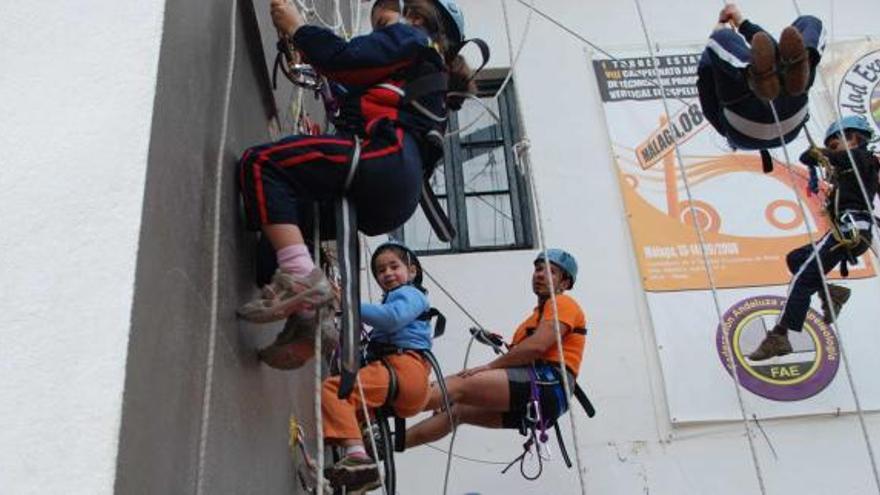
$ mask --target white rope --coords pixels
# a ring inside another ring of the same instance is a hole
[[[220,135],[215,166],[215,181],[212,225],[211,300],[210,306],[211,318],[208,333],[208,346],[206,359],[199,440],[198,460],[196,480],[196,495],[203,495],[205,488],[205,469],[207,453],[207,445],[211,415],[211,399],[213,391],[213,379],[216,354],[216,346],[219,321],[219,297],[221,217],[223,190],[223,168],[226,149],[231,95],[235,69],[237,9],[237,0],[232,0],[230,5],[229,46]]]
[[[535,0],[531,0],[531,4],[526,6],[532,7],[528,12],[520,41],[515,55],[513,54],[508,13],[506,4],[507,0],[501,0],[502,9],[504,16],[505,28],[510,60],[510,66],[507,74],[498,89],[491,97],[496,103],[512,79],[513,74],[522,54],[531,25],[532,16],[534,11],[533,5]],[[474,119],[458,129],[447,133],[445,137],[455,136],[466,131],[475,125],[489,112],[495,120],[500,123],[500,120],[494,112],[492,112],[488,105],[475,95],[468,95],[478,101],[483,108],[483,111],[477,115]],[[450,93],[450,95],[461,95],[458,93]]]
[[[322,398],[323,372],[322,366],[323,360],[322,343],[322,319],[329,316],[321,307],[317,309],[317,328],[315,332],[314,353],[315,353],[314,378],[315,407],[316,445],[317,468],[315,493],[319,495],[323,494],[324,477],[323,472],[324,465],[325,441],[323,433]],[[320,204],[315,201],[313,216],[313,241],[314,248],[313,261],[320,266]]]
[[[677,137],[673,141],[676,159],[688,199],[694,230],[698,237],[703,261],[708,281],[710,286],[714,305],[725,343],[724,348],[729,367],[734,380],[736,394],[749,447],[755,472],[761,493],[766,495],[766,489],[760,464],[748,420],[742,395],[738,369],[729,341],[729,329],[723,318],[713,271],[707,250],[704,236],[697,219],[693,197]],[[654,52],[653,45],[642,10],[640,0],[634,0],[650,57],[653,63],[655,77],[659,88],[667,123],[672,121],[670,108],[666,96],[665,87],[659,72],[659,61]]]
[[[366,405],[366,401],[361,381],[359,374],[356,375],[357,384],[361,401],[363,415],[367,424],[371,445],[374,456],[378,457],[377,454],[379,452],[377,448],[371,417],[368,409]],[[383,470],[378,470],[382,491],[384,495],[389,495],[386,486]],[[386,452],[385,456],[387,460],[383,460],[383,464],[388,462],[387,459],[390,453]]]
[[[880,494],[880,477],[871,441],[869,437],[860,400],[851,372],[841,330],[837,321],[837,316],[833,304],[828,304],[833,324],[836,329],[841,357],[853,397],[872,469],[876,487]],[[831,301],[830,293],[820,252],[809,226],[805,221],[806,231],[815,254],[816,262],[818,266],[824,295],[827,301]],[[805,220],[808,216],[800,194],[795,183],[794,174],[791,169],[792,163],[780,127],[780,141],[786,161],[786,168],[789,174],[798,204]],[[779,127],[778,114],[772,101],[769,104],[775,121]]]
[[[576,423],[574,419],[574,409],[571,405],[571,395],[573,388],[569,381],[562,341],[561,331],[558,316],[559,315],[555,289],[546,247],[545,232],[539,196],[537,190],[536,179],[531,166],[521,164],[521,154],[515,154],[518,168],[527,170],[531,195],[535,209],[539,245],[539,249],[542,253],[545,261],[544,265],[549,286],[551,305],[554,317],[553,322],[557,351],[560,358],[560,376],[567,397],[568,409],[567,413],[571,429],[581,493],[583,495],[587,493],[581,454],[578,439]],[[517,148],[527,153],[528,147]]]
[[[848,146],[845,149],[847,157],[849,161],[869,213],[870,213],[872,223],[876,233],[880,235],[880,224],[875,216],[873,205],[873,199],[868,196],[867,191],[851,150]],[[838,126],[842,126],[842,121],[843,117],[836,96],[826,84],[825,88],[829,95],[836,119]],[[835,41],[835,29],[834,31],[833,20],[829,28],[830,32],[828,46],[834,45]],[[797,15],[801,16],[801,11],[797,0],[792,0]],[[839,136],[842,141],[846,140],[842,128]],[[833,0],[831,0],[831,10],[833,14]]]
[[[837,320],[837,312],[833,304],[827,304],[831,313],[832,323],[837,332],[841,356],[856,409],[861,431],[869,459],[876,488],[880,494],[880,474],[872,443],[866,425],[860,399],[849,364],[848,356],[846,352],[841,329]],[[848,145],[845,145],[846,154],[871,218],[872,226],[880,234],[880,228],[874,215],[873,204],[873,198],[869,197],[861,176],[861,172]],[[813,236],[807,224],[806,229],[817,260],[822,284],[822,288],[826,301],[831,301],[828,283],[822,261]],[[805,219],[808,217],[799,192],[795,186],[794,177],[791,169],[792,163],[784,140],[780,136],[780,140],[787,163],[786,167],[793,185],[798,203]],[[826,85],[837,120],[838,126],[842,126],[842,116],[837,99]],[[832,22],[830,29],[829,45],[834,46],[835,30]],[[771,108],[775,122],[779,127],[779,120],[775,105],[771,103]],[[801,13],[797,0],[792,0],[796,12],[800,17]],[[841,141],[846,142],[845,133],[841,127],[840,134]],[[834,13],[833,0],[831,0],[831,12]],[[838,219],[831,218],[832,223]]]

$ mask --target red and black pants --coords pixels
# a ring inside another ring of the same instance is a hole
[[[249,226],[254,231],[267,224],[311,225],[312,203],[329,201],[346,195],[354,205],[357,212],[359,230],[369,235],[378,235],[392,231],[408,220],[417,207],[422,185],[423,166],[418,145],[414,137],[391,121],[384,119],[371,126],[369,135],[362,141],[359,163],[347,192],[344,187],[350,171],[355,147],[355,137],[339,135],[320,135],[316,136],[294,135],[275,142],[246,149],[239,163],[239,180]]]

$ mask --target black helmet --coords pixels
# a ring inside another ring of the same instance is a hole
[[[416,274],[411,283],[417,287],[422,287],[423,273],[422,267],[418,258],[414,251],[402,243],[393,240],[389,240],[376,248],[372,255],[370,263],[370,270],[375,278],[376,272],[376,261],[379,254],[386,250],[394,248],[404,251],[406,254],[408,263],[416,267]]]

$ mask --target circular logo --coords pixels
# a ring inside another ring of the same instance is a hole
[[[736,303],[724,313],[722,322],[728,330],[726,342],[721,324],[717,328],[716,345],[720,360],[732,377],[732,369],[728,357],[731,353],[740,383],[745,389],[768,399],[780,401],[796,401],[811,397],[822,391],[834,379],[839,367],[839,345],[836,335],[816,311],[810,309],[801,332],[789,332],[788,336],[793,349],[791,354],[754,363],[746,356],[755,350],[768,332],[772,329],[785,304],[785,298],[767,295],[748,298]]]
[[[866,117],[874,129],[874,141],[880,139],[880,49],[863,56],[852,65],[843,76],[838,92],[838,103],[841,116],[858,115]]]

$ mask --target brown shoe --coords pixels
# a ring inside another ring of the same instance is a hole
[[[297,314],[288,318],[283,330],[276,338],[273,344],[259,351],[257,356],[268,365],[274,368],[284,370],[296,369],[302,366],[315,355],[314,342],[314,333],[318,324],[316,311],[310,315],[304,316]]]
[[[771,37],[766,32],[759,32],[753,36],[751,43],[751,64],[747,70],[747,77],[749,85],[755,95],[766,101],[770,101],[778,97],[780,90],[780,84],[776,64],[776,47]]]
[[[810,73],[809,58],[801,33],[794,26],[788,26],[782,31],[779,44],[779,60],[784,92],[788,95],[793,96],[801,95],[806,91]]]
[[[755,351],[747,356],[752,361],[761,361],[769,359],[773,357],[786,355],[792,352],[792,348],[787,336],[770,332]]]
[[[828,290],[830,294],[831,304],[826,300],[824,290],[820,290],[819,294],[822,301],[823,321],[828,324],[832,324],[833,321],[831,309],[833,309],[833,315],[837,318],[839,318],[842,307],[847,302],[851,295],[851,290],[845,287],[833,284],[828,284]]]

